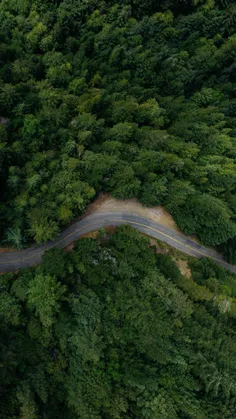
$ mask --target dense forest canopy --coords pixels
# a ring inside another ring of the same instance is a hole
[[[195,261],[190,264],[192,278],[184,277],[171,257],[164,254],[157,254],[156,248],[150,247],[148,239],[128,226],[120,226],[115,233],[102,232],[98,239],[83,239],[77,242],[71,254],[58,249],[50,250],[44,256],[40,267],[22,270],[17,274],[7,274],[0,276],[0,328],[1,337],[0,358],[0,419],[128,419],[234,419],[236,410],[236,362],[235,358],[236,338],[236,276],[217,266],[209,260]]]
[[[0,142],[1,201],[0,208],[1,238],[20,248],[33,240],[40,242],[53,238],[61,228],[82,212],[99,191],[106,191],[118,198],[138,197],[145,205],[163,204],[184,232],[197,234],[203,243],[222,246],[231,263],[236,261],[236,162],[236,6],[234,0],[126,0],[120,1],[84,0],[3,0],[0,5]]]
[[[137,198],[146,206],[164,205],[182,230],[189,234],[197,234],[203,243],[220,247],[231,263],[236,262],[236,5],[233,0],[1,0],[0,8],[0,243],[9,243],[18,248],[54,238],[63,227],[84,211],[89,202],[103,190],[118,198]],[[97,239],[81,239],[68,254],[56,248],[45,253],[40,266],[0,276],[0,419],[234,419],[236,410],[236,276],[207,260],[189,261],[190,275],[183,276],[172,257],[160,253],[138,232],[126,225],[113,230],[100,232]]]

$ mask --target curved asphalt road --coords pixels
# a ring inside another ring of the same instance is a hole
[[[51,241],[43,245],[35,246],[19,251],[0,254],[0,272],[8,272],[17,270],[21,268],[33,266],[39,263],[45,250],[55,247],[63,248],[70,244],[71,242],[85,234],[98,229],[112,225],[117,226],[123,224],[129,224],[141,232],[147,235],[165,242],[169,245],[189,255],[197,258],[206,257],[213,259],[216,263],[229,270],[236,273],[236,265],[231,265],[225,262],[222,256],[215,251],[204,247],[192,241],[182,234],[168,228],[158,223],[131,213],[123,212],[97,212],[83,218],[64,230],[55,241]]]

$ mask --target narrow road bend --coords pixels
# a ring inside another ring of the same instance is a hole
[[[35,246],[19,251],[0,254],[0,272],[11,272],[19,269],[36,265],[40,262],[44,251],[54,247],[63,248],[70,244],[73,241],[79,238],[85,234],[96,230],[102,228],[110,226],[118,226],[122,224],[129,224],[142,233],[162,241],[186,254],[197,258],[206,257],[212,259],[219,265],[235,273],[236,273],[236,265],[231,265],[224,261],[223,257],[215,251],[207,248],[189,239],[184,235],[173,230],[158,223],[137,215],[126,212],[96,212],[81,219],[61,232],[58,238],[54,241],[50,241],[43,245]]]

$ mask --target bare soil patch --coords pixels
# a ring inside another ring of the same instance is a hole
[[[162,206],[158,206],[150,208],[144,207],[138,200],[134,198],[129,200],[118,200],[106,194],[102,194],[91,204],[90,204],[86,212],[86,215],[95,212],[103,212],[110,211],[117,212],[122,211],[139,215],[149,219],[160,223],[173,229],[178,230],[178,228],[176,224],[171,216]]]
[[[0,247],[0,253],[6,253],[13,252],[17,250],[16,248],[8,247]]]
[[[186,260],[175,260],[176,263],[180,270],[182,275],[188,278],[191,278],[191,271],[188,267],[188,261]]]
[[[65,253],[68,253],[72,251],[74,247],[74,240],[73,242],[69,244],[69,245],[64,248],[63,249]]]
[[[84,215],[85,216],[95,212],[117,212],[122,211],[142,216],[153,221],[157,222],[178,232],[184,234],[178,227],[173,218],[164,208],[163,206],[145,207],[135,198],[127,200],[118,200],[114,198],[107,194],[102,193],[94,202],[89,205]],[[194,235],[190,236],[185,235],[190,239],[198,243],[200,243],[198,238]]]
[[[80,235],[80,239],[85,238],[89,238],[96,239],[99,233],[99,231],[97,230],[95,231],[93,231],[85,234],[81,236]]]

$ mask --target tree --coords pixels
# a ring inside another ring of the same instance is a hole
[[[169,419],[167,418],[175,419],[178,417],[177,414],[173,401],[169,398],[167,394],[161,392],[151,400],[145,403],[145,407],[142,410],[143,415],[148,418],[159,419]]]
[[[55,322],[55,318],[59,311],[61,303],[63,300],[66,289],[65,285],[61,285],[56,279],[56,278],[47,274],[37,274],[35,278],[31,280],[29,284],[28,297],[28,303],[31,309],[35,310],[36,315],[39,317],[44,327],[49,328]]]
[[[236,264],[236,237],[233,237],[229,239],[221,246],[221,250],[223,250],[223,253],[227,261],[232,264]]]
[[[136,178],[135,177],[133,169],[127,165],[123,166],[119,166],[114,173],[109,181],[108,186],[107,184],[108,190],[112,191],[113,196],[117,198],[131,198],[137,196],[141,182]]]
[[[147,125],[154,125],[154,127],[159,128],[163,126],[164,124],[164,119],[162,115],[163,111],[159,106],[156,100],[154,99],[149,99],[147,102],[140,104],[137,113],[137,121],[142,124]]]
[[[185,204],[186,206],[186,214],[183,216],[179,210],[177,214],[176,220],[180,228],[184,229],[188,234],[197,233],[203,242],[207,244],[216,245],[227,241],[227,240],[235,235],[235,224],[230,220],[231,215],[224,203],[216,198],[211,197],[208,195],[194,195],[189,198]]]
[[[37,243],[48,242],[46,241],[51,240],[55,238],[59,233],[59,227],[57,223],[53,220],[49,219],[45,216],[41,216],[39,220],[35,219],[34,220],[32,216],[30,218],[30,224],[29,233]]]
[[[20,305],[15,297],[6,292],[2,292],[1,298],[0,309],[0,315],[3,321],[10,324],[17,325],[20,323],[21,306]]]
[[[24,246],[25,242],[25,238],[23,237],[22,236],[21,229],[18,227],[14,227],[16,228],[10,228],[7,230],[5,242],[9,243],[18,249],[20,249]]]
[[[0,88],[0,104],[2,109],[10,110],[13,106],[17,98],[17,94],[16,89],[12,84],[8,83],[9,84],[6,84]]]
[[[162,178],[158,179],[159,178],[153,176],[153,182],[151,182],[151,176],[149,176],[146,183],[144,183],[141,189],[140,194],[140,199],[143,204],[149,206],[161,204],[164,200],[164,199],[167,194],[167,180],[166,178]]]
[[[44,274],[48,274],[54,276],[58,278],[63,278],[66,276],[67,272],[67,258],[65,252],[62,250],[57,248],[53,248],[44,252],[42,259],[41,268]]]
[[[32,392],[28,383],[26,382],[18,389],[17,396],[18,399],[20,404],[21,416],[19,416],[23,419],[37,419],[39,418],[38,411],[34,398],[33,392]]]

